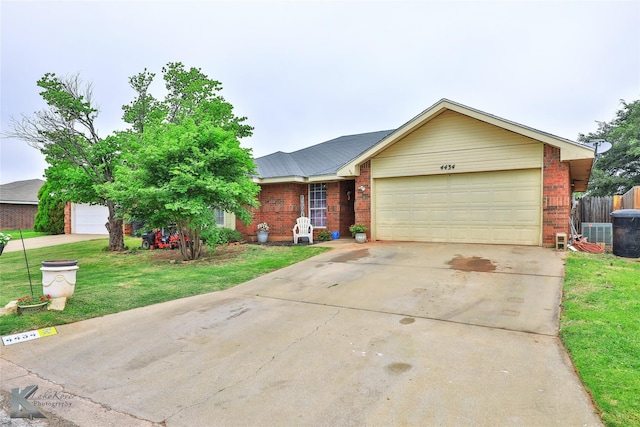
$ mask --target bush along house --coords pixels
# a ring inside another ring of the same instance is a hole
[[[350,237],[349,226],[357,222],[367,226],[369,240],[394,241],[445,242],[554,246],[556,233],[568,232],[573,191],[586,191],[594,156],[593,148],[497,117],[444,98],[397,129],[341,137],[290,153],[278,152],[256,159],[257,173],[255,180],[261,187],[259,208],[253,209],[253,221],[249,226],[237,221],[236,228],[249,240],[255,240],[258,223],[267,222],[270,227],[269,240],[293,240],[292,229],[299,216],[311,218],[315,234],[321,231],[339,232],[341,237]]]

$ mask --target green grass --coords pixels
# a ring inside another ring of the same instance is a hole
[[[38,232],[31,230],[22,230],[22,237],[25,239],[49,235],[49,233],[42,232]],[[0,230],[2,233],[11,235],[12,240],[19,240],[20,238],[20,230]]]
[[[15,315],[0,316],[0,336],[50,326],[64,324],[179,298],[226,289],[272,271],[296,263],[329,249],[316,246],[295,246],[291,247],[250,245],[222,246],[206,254],[196,261],[182,262],[179,250],[134,250],[124,253],[113,253],[105,251],[108,239],[95,240],[30,250],[27,252],[35,296],[42,294],[40,261],[51,259],[77,259],[79,267],[74,295],[68,299],[65,311],[50,311],[19,316]],[[0,259],[0,307],[30,293],[29,281],[23,252],[3,253]],[[130,247],[140,246],[140,238],[126,238],[125,243]]]
[[[582,253],[571,253],[567,259],[560,336],[571,357],[583,383],[592,396],[601,413],[602,420],[608,426],[640,426],[640,261],[633,259],[618,258],[612,255],[594,255]]]

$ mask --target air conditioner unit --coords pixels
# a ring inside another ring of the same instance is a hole
[[[581,228],[583,237],[587,238],[587,242],[596,243],[604,242],[608,246],[612,246],[612,223],[582,223]]]

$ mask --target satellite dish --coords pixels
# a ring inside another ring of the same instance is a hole
[[[602,154],[603,154],[608,151],[612,148],[612,143],[608,142],[603,139],[595,139],[587,142],[585,144],[595,150],[595,155]]]

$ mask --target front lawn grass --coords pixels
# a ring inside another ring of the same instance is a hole
[[[597,255],[581,253],[572,253],[567,257],[560,336],[571,357],[583,383],[592,396],[601,413],[602,420],[608,426],[640,426],[640,260],[620,258],[612,255]]]
[[[23,239],[26,239],[35,237],[46,236],[50,233],[43,232],[39,232],[32,230],[21,230]],[[0,230],[2,233],[11,235],[11,240],[20,240],[20,230]]]
[[[175,299],[226,289],[277,269],[285,267],[323,252],[329,248],[314,246],[275,246],[251,245],[221,246],[209,251],[198,260],[183,263],[179,250],[132,250],[122,253],[112,253],[105,250],[108,244],[108,238],[30,250],[27,251],[35,297],[42,295],[40,261],[55,259],[77,259],[79,267],[74,295],[68,299],[64,312],[50,311],[19,316],[15,315],[0,316],[0,336],[44,327],[69,323]],[[0,303],[2,307],[11,301],[30,294],[28,276],[23,251],[2,254],[0,258]],[[140,238],[126,238],[124,243],[131,248],[140,247]]]

